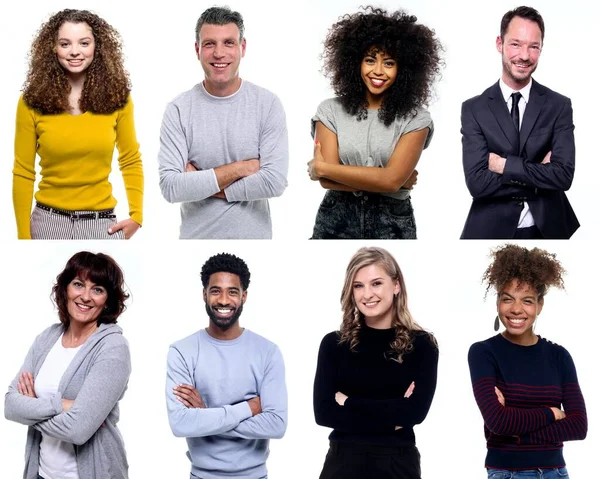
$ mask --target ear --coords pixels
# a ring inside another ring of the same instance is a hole
[[[242,302],[243,305],[246,301],[247,297],[247,291],[244,291],[241,298]]]
[[[203,288],[203,299],[206,304],[207,301],[207,292],[205,288]]]
[[[537,312],[538,316],[540,314],[543,308],[544,303],[544,299],[542,296],[538,301]]]
[[[399,281],[395,281],[394,290],[394,295],[395,295],[399,294],[400,290],[400,286]]]
[[[241,44],[241,57],[243,57],[245,56],[246,46],[246,38],[243,38]]]
[[[496,39],[496,47],[498,52],[501,53],[502,53],[503,42],[501,37],[499,34]]]
[[[200,46],[197,41],[196,43],[195,41],[195,49],[196,55],[198,60],[200,60]]]

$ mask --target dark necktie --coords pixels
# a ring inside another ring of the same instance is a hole
[[[511,94],[512,103],[511,116],[512,121],[518,135],[520,129],[520,119],[518,103],[522,96],[520,92],[515,92]]]

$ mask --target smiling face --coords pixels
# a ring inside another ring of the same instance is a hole
[[[238,27],[234,22],[223,25],[204,24],[200,29],[199,37],[195,46],[197,56],[200,61],[205,74],[204,86],[209,93],[215,96],[228,96],[234,93],[239,89],[241,82],[239,75],[239,66],[241,59],[245,54],[246,44],[245,38],[240,41],[240,32]]]
[[[352,284],[354,301],[359,310],[363,315],[368,326],[379,329],[384,329],[391,328],[394,311],[394,307],[395,295],[400,292],[399,282],[390,277],[382,266],[376,263],[362,268],[357,271]]]
[[[58,31],[57,39],[55,49],[58,61],[69,77],[74,78],[82,76],[91,64],[94,58],[95,48],[95,42],[92,30],[88,24],[84,22],[78,23],[66,22],[61,25]]]
[[[502,77],[504,82],[509,86],[515,90],[519,90],[528,84],[533,73],[536,70],[542,47],[542,35],[540,27],[536,22],[521,17],[516,16],[510,22],[503,38],[497,37],[496,43],[497,49],[502,55],[503,72]]]
[[[365,56],[361,64],[361,77],[367,89],[367,98],[370,108],[379,108],[383,99],[383,93],[389,89],[395,81],[397,76],[398,68],[396,61],[387,54],[371,49]]]
[[[102,311],[106,303],[108,296],[106,289],[102,286],[97,285],[88,279],[83,280],[76,276],[67,286],[66,294],[67,304],[67,310],[70,320],[70,324],[77,323],[81,326],[96,322]]]
[[[216,326],[223,331],[227,330],[236,324],[242,312],[244,303],[247,296],[247,292],[243,290],[239,276],[235,274],[223,272],[218,272],[211,275],[207,287],[203,290],[203,295],[206,306],[206,310],[212,324]]]
[[[543,307],[543,298],[539,298],[537,291],[527,283],[518,284],[517,280],[513,280],[504,286],[498,294],[497,307],[500,320],[506,329],[502,334],[505,338],[514,343],[524,345],[530,345],[537,343],[537,337],[533,331],[533,327],[536,320]]]

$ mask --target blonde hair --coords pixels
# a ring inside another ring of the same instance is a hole
[[[357,273],[360,269],[375,264],[381,266],[391,279],[398,282],[400,289],[399,293],[395,295],[392,326],[395,330],[395,339],[391,342],[390,346],[395,355],[395,360],[402,364],[404,354],[409,352],[413,349],[412,338],[412,331],[424,331],[413,318],[408,308],[406,288],[401,270],[397,262],[391,254],[385,249],[376,247],[363,247],[357,251],[351,259],[347,267],[341,298],[341,304],[343,315],[340,331],[340,343],[348,343],[351,351],[355,351],[359,343],[359,333],[364,325],[364,317],[354,302],[353,284]]]

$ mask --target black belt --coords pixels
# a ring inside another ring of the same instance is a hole
[[[99,211],[95,212],[85,213],[75,213],[72,211],[58,209],[47,206],[36,202],[36,207],[41,209],[50,213],[54,213],[59,215],[68,217],[72,219],[113,219],[117,217],[114,213],[114,209],[104,210]]]

